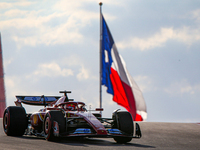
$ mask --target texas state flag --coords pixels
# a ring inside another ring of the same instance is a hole
[[[114,101],[125,108],[131,113],[133,120],[138,121],[142,121],[146,119],[147,118],[146,105],[141,91],[127,70],[126,67],[125,63],[123,59],[119,54],[111,34],[103,16],[102,14],[102,50],[101,48],[102,56],[102,76],[101,81],[103,86],[104,84],[107,88],[107,92],[113,95],[113,101]]]

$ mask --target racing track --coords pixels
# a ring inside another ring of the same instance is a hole
[[[114,150],[138,149],[191,149],[195,150],[196,149],[200,149],[200,124],[192,123],[165,123],[145,122],[139,123],[140,125],[143,136],[141,139],[132,139],[131,143],[125,144],[119,144],[115,143],[113,139],[108,138],[98,139],[64,139],[58,142],[48,142],[42,138],[25,136],[21,137],[10,137],[5,135],[3,131],[2,124],[2,119],[0,119],[0,149],[7,149],[11,150],[18,149],[44,149],[53,150],[57,149],[62,150],[60,149],[74,150],[87,149],[91,150],[110,149]]]

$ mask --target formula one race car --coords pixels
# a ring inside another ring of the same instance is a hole
[[[68,91],[59,91],[65,95],[61,97],[57,96],[16,96],[17,101],[15,102],[16,106],[10,106],[6,108],[4,112],[3,123],[4,132],[9,136],[18,136],[27,135],[42,136],[47,140],[52,141],[56,140],[62,137],[86,137],[105,138],[109,137],[114,138],[115,141],[119,143],[125,143],[130,142],[134,138],[141,138],[141,132],[138,123],[134,123],[131,116],[129,112],[116,110],[112,113],[112,118],[102,118],[100,112],[104,109],[98,108],[94,110],[99,112],[97,113],[92,113],[92,110],[86,110],[85,103],[81,102],[76,102],[72,100],[68,99],[67,93],[72,93]],[[25,110],[21,103],[32,105],[41,105],[45,107],[39,111],[31,114],[27,114]]]

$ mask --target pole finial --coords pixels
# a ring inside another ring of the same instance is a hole
[[[102,6],[103,4],[104,3],[100,2],[99,5]]]

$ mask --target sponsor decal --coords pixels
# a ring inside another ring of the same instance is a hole
[[[40,112],[39,117],[42,122],[44,119],[44,117]]]
[[[119,131],[121,130],[115,129],[108,129],[108,133],[113,134],[123,134]]]
[[[37,115],[33,115],[33,124],[36,125],[38,124],[38,116]]]
[[[89,129],[83,128],[79,128],[75,130],[74,134],[87,134],[91,133],[91,130]]]

